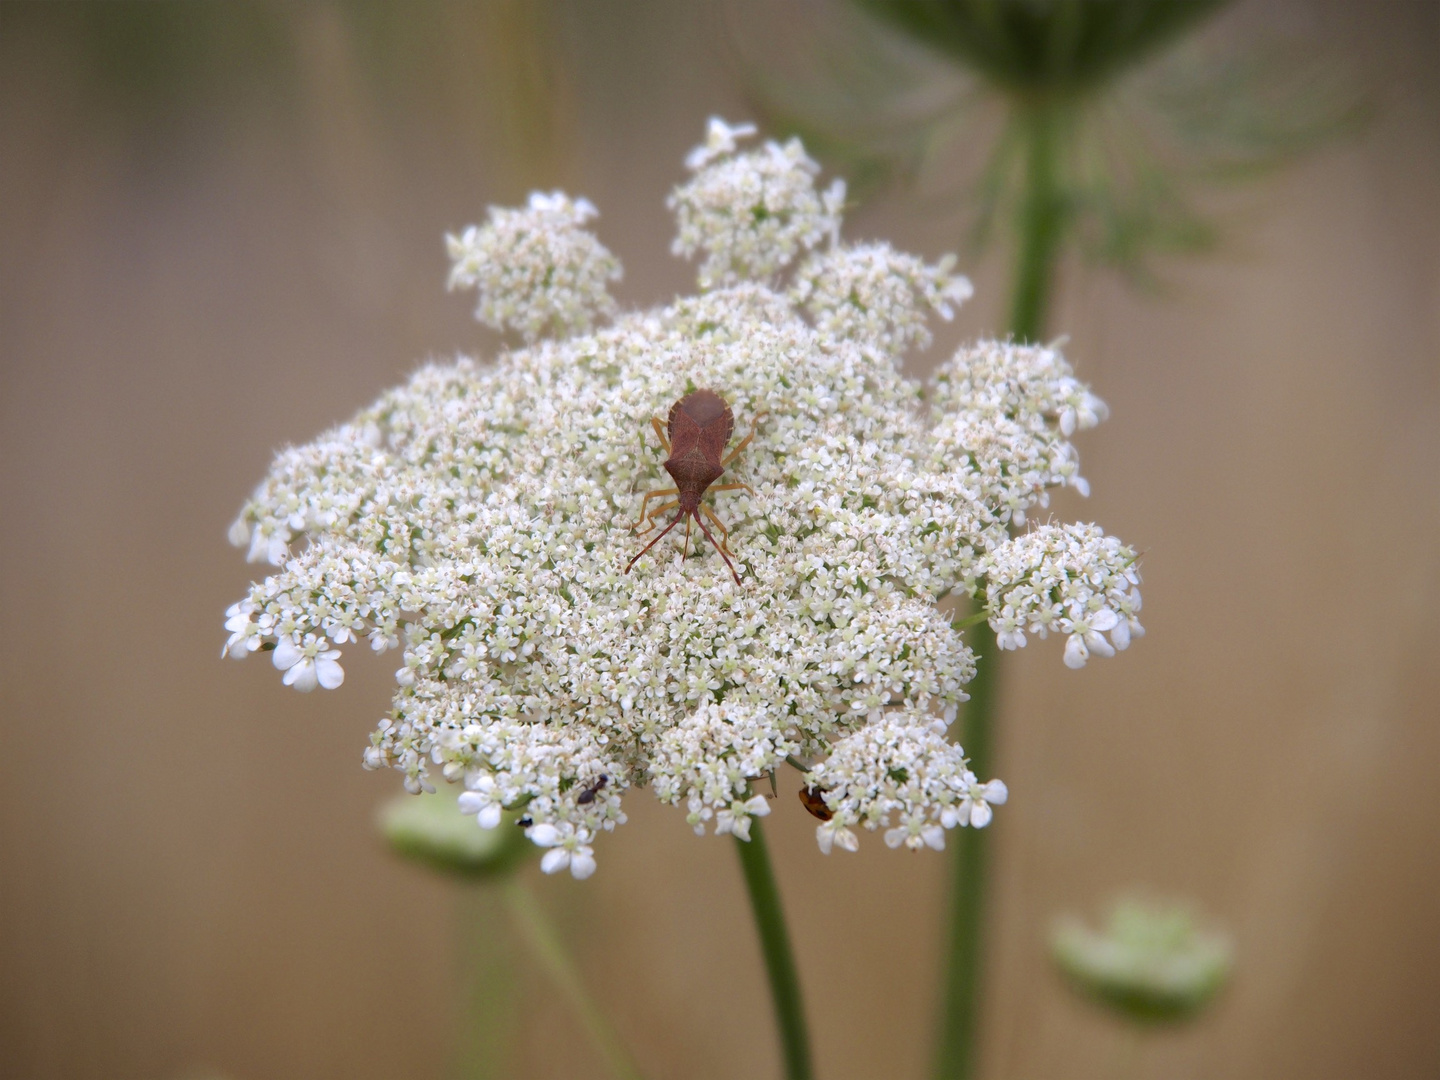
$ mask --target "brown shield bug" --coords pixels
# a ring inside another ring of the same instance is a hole
[[[675,518],[632,559],[625,569],[626,575],[639,559],[683,519],[687,522],[685,553],[689,548],[689,522],[692,518],[721,555],[739,585],[741,580],[730,560],[728,529],[701,499],[708,491],[753,490],[743,482],[711,486],[754,436],[754,429],[728,454],[724,453],[734,427],[733,413],[724,399],[717,392],[701,388],[686,395],[671,407],[665,430],[657,417],[650,422],[668,456],[663,464],[676,486],[649,492],[642,498],[641,517],[633,528],[641,533],[654,527],[654,517],[678,507]],[[677,496],[673,501],[666,502],[645,513],[650,498]],[[723,533],[718,543],[705,524],[706,517]]]

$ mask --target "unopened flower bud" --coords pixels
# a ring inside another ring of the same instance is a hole
[[[401,796],[385,804],[379,815],[378,826],[389,846],[399,854],[441,872],[471,879],[496,877],[511,872],[536,849],[526,839],[523,830],[514,826],[514,815],[508,814],[500,827],[487,829],[478,827],[475,817],[463,814],[458,806],[453,789],[414,796]]]
[[[1056,922],[1050,937],[1053,958],[1075,988],[1130,1018],[1141,1022],[1176,1021],[1193,1017],[1204,1008],[1227,981],[1234,961],[1230,938],[1219,931],[1202,931],[1185,905],[1155,905],[1130,899],[1117,902],[1103,931],[1092,930],[1074,916],[1064,916]]]

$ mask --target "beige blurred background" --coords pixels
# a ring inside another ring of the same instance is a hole
[[[702,3],[515,3],[476,4],[0,4],[0,731],[0,1074],[8,1078],[441,1078],[451,1069],[459,947],[454,889],[392,859],[375,839],[371,815],[399,784],[359,768],[367,732],[386,707],[393,662],[355,660],[340,691],[298,696],[264,662],[221,663],[222,614],[254,572],[224,540],[227,526],[277,448],[346,418],[426,358],[495,347],[444,286],[443,235],[535,186],[566,186],[600,205],[599,234],[625,261],[624,300],[649,305],[691,288],[692,270],[669,256],[664,197],[709,114],[747,115],[714,11]],[[1070,268],[1053,323],[1114,417],[1079,443],[1095,496],[1062,504],[1145,550],[1147,637],[1123,657],[1069,673],[1054,641],[1010,658],[1005,669],[1000,765],[1013,797],[995,824],[997,917],[986,999],[986,1077],[1399,1078],[1440,1076],[1440,676],[1433,615],[1440,598],[1440,4],[1244,3],[1211,32],[1269,22],[1346,57],[1376,108],[1367,128],[1227,203],[1227,244],[1218,254],[1168,266],[1168,294],[1142,298],[1104,274]],[[628,826],[602,841],[597,877],[533,882],[650,1077],[778,1076],[765,982],[733,851],[639,793]],[[768,827],[795,936],[823,1078],[925,1076],[945,860],[865,844],[857,857],[819,855],[809,819],[786,793]],[[1046,923],[1062,909],[1092,914],[1129,887],[1192,898],[1234,930],[1240,963],[1233,987],[1197,1027],[1138,1041],[1056,984],[1042,947]],[[526,979],[515,1075],[604,1076],[559,998]],[[848,230],[935,256],[953,243],[944,220],[891,195],[853,217]],[[936,349],[1000,327],[1005,261],[996,254],[970,266],[979,294]]]

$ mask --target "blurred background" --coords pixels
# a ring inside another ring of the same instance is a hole
[[[0,4],[0,726],[0,1073],[12,1078],[437,1078],[453,1075],[464,952],[495,913],[385,851],[372,822],[399,782],[359,768],[368,732],[387,706],[395,661],[354,656],[340,691],[299,696],[265,662],[221,663],[222,614],[255,574],[224,536],[276,449],[345,419],[427,358],[496,349],[463,296],[446,295],[443,236],[536,187],[563,187],[599,205],[598,234],[625,261],[624,302],[649,306],[693,289],[693,268],[671,257],[665,198],[709,115],[756,116],[754,41],[792,34],[824,4],[613,2]],[[1345,64],[1368,103],[1368,122],[1283,170],[1204,204],[1222,229],[1214,251],[1163,263],[1161,287],[1138,291],[1107,271],[1066,262],[1051,322],[1113,418],[1077,441],[1094,496],[1058,503],[1058,516],[1094,519],[1144,552],[1147,637],[1120,658],[1068,672],[1053,641],[1006,658],[998,766],[1013,795],[993,827],[997,863],[982,1072],[986,1077],[1422,1077],[1440,1074],[1440,678],[1432,616],[1440,596],[1440,4],[1241,0],[1202,31],[1217,47],[1264,33]],[[650,1077],[778,1076],[765,980],[734,852],[640,792],[629,801],[630,824],[602,840],[597,876],[531,882]],[[822,1077],[921,1077],[928,1068],[946,861],[864,844],[858,856],[821,856],[794,793],[784,792],[768,827],[805,984]],[[1063,988],[1046,957],[1045,930],[1060,911],[1094,912],[1128,889],[1191,899],[1234,934],[1234,982],[1197,1024],[1139,1038]],[[958,248],[978,296],[912,368],[922,373],[958,341],[1004,330],[1009,251],[966,254],[963,206],[892,183],[871,193],[846,228],[931,257]],[[604,1076],[576,1023],[542,981],[525,977],[515,1036],[515,1076]]]

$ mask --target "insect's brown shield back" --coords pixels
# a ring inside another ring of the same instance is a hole
[[[713,390],[695,390],[672,405],[668,419],[668,433],[672,443],[673,455],[679,457],[692,446],[698,446],[706,460],[719,463],[733,431],[733,415],[731,409],[721,396]]]

